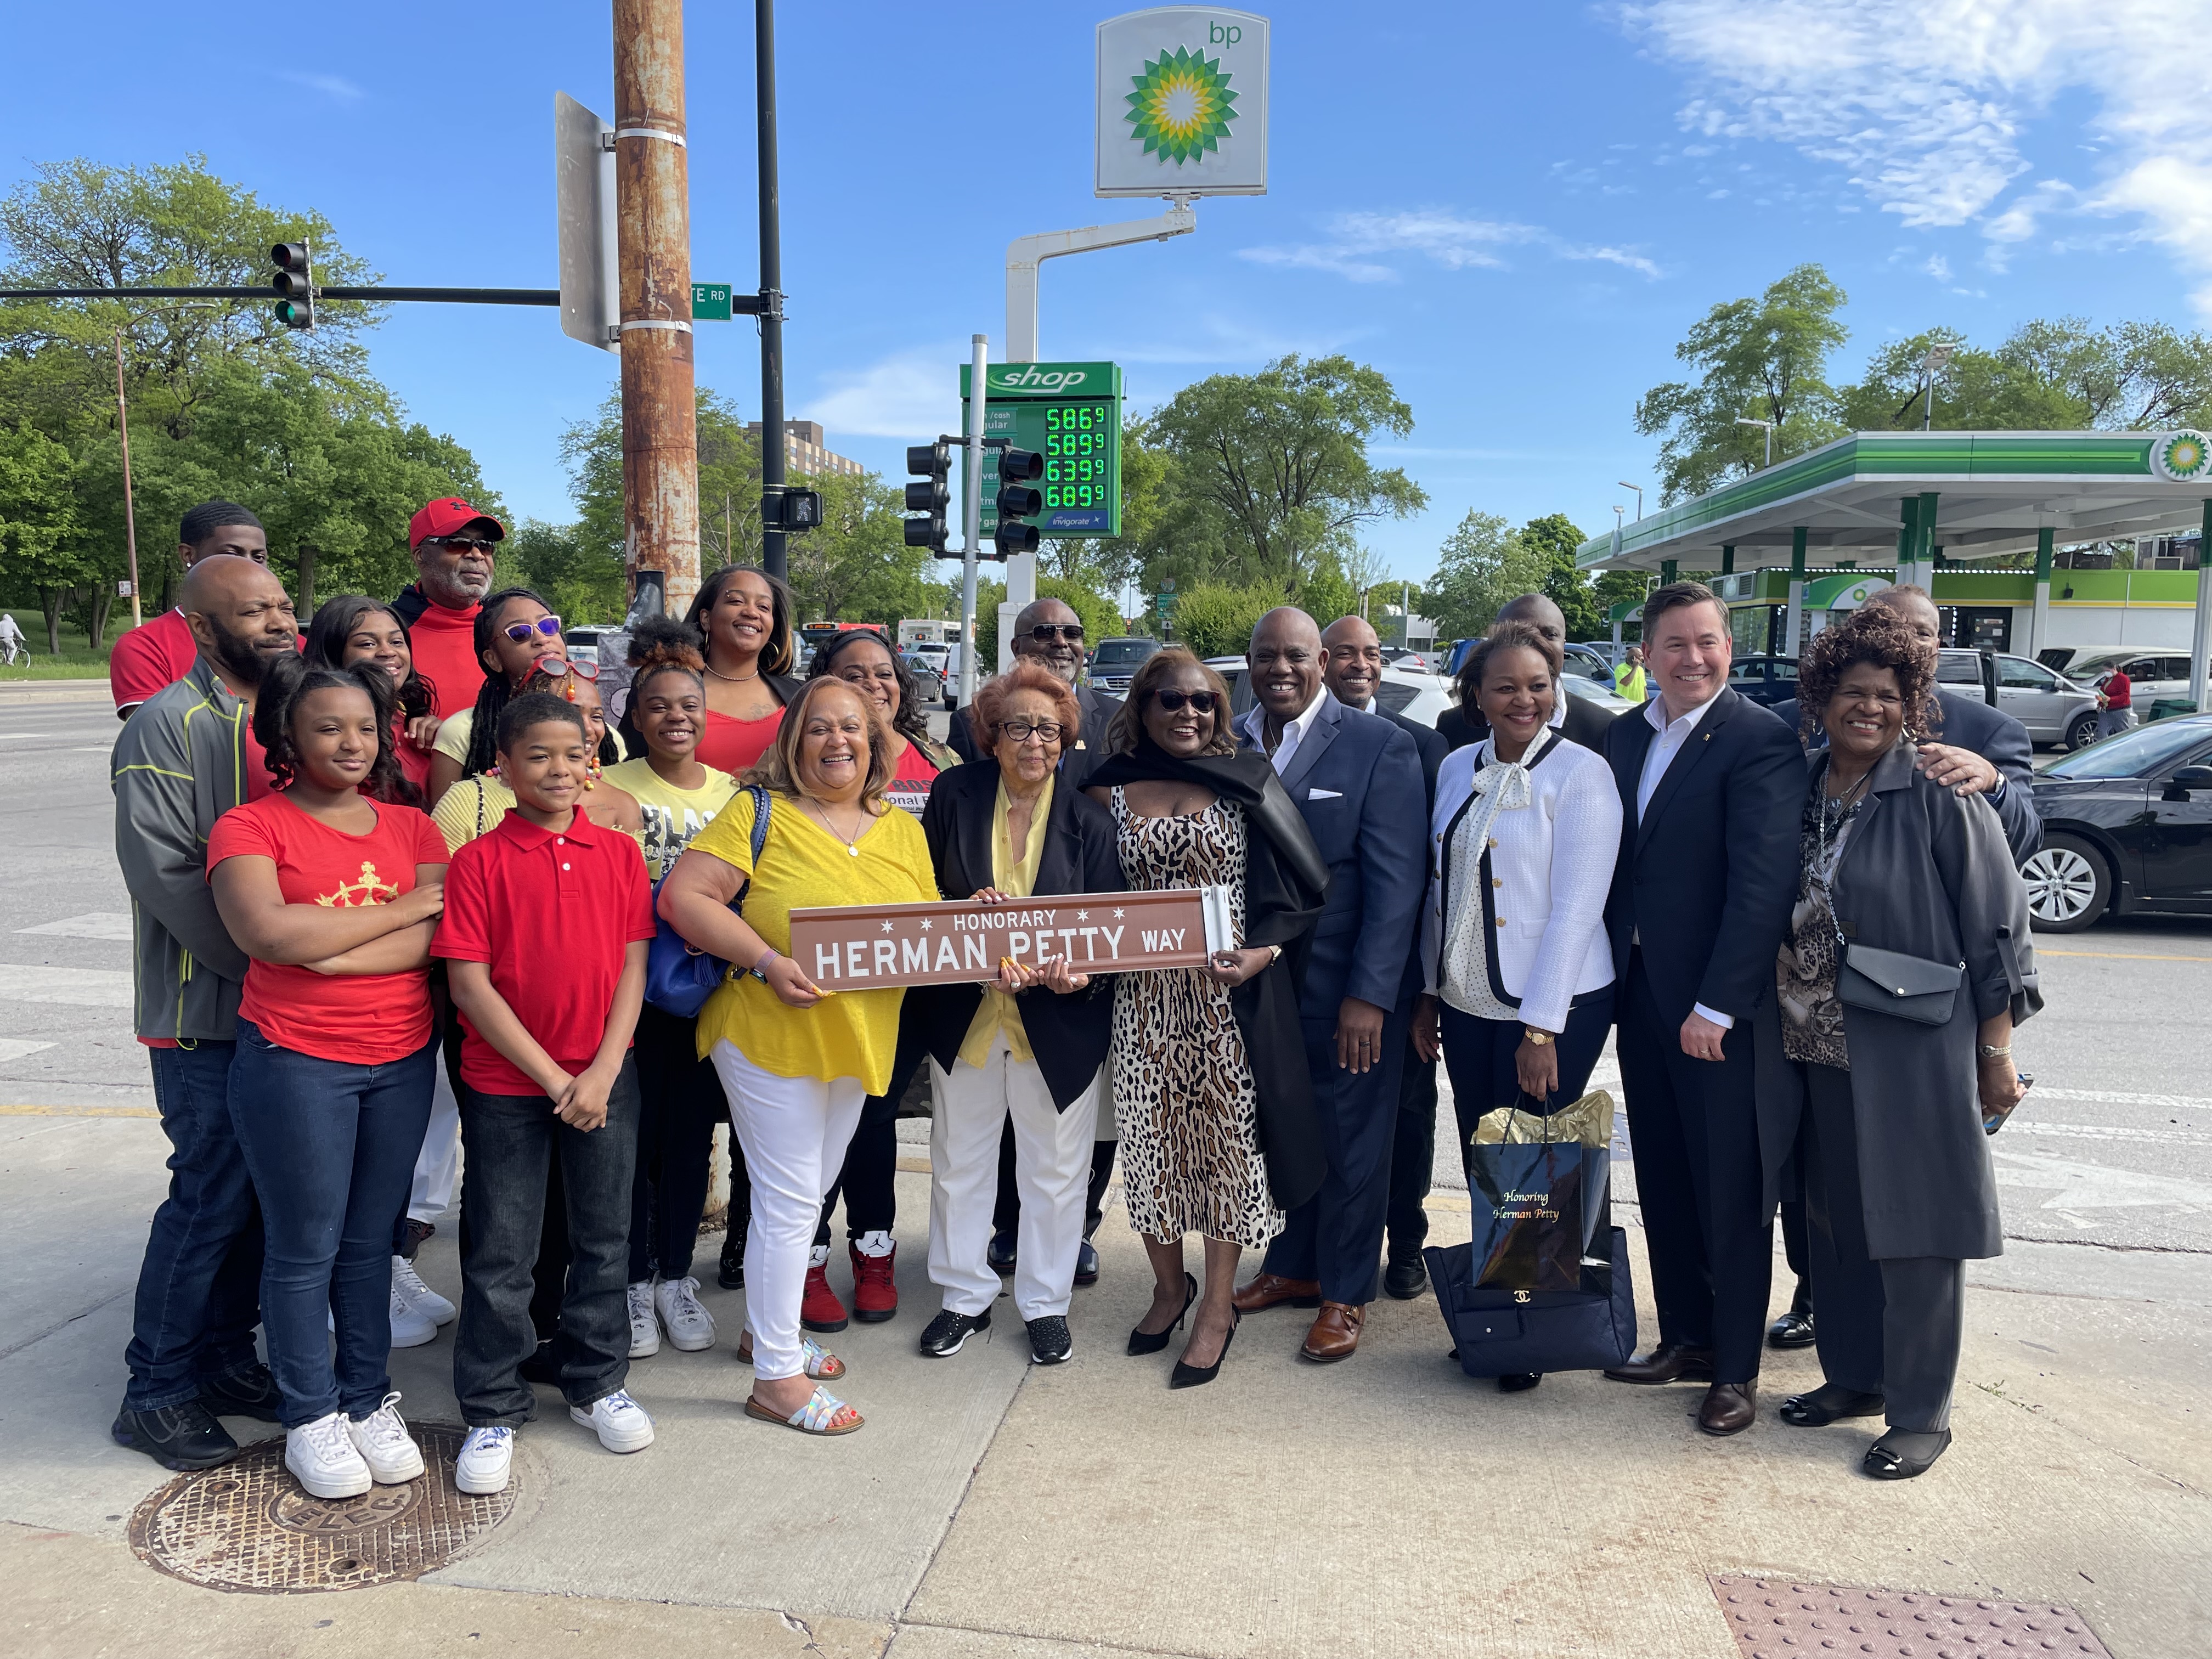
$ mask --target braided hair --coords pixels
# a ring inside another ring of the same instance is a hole
[[[359,690],[368,695],[377,721],[378,738],[375,758],[359,793],[374,800],[421,808],[423,800],[418,788],[402,774],[389,738],[396,704],[390,676],[366,660],[342,668],[324,666],[294,654],[270,660],[257,696],[252,718],[252,735],[264,750],[265,762],[276,791],[289,789],[303,769],[292,729],[299,702],[312,692],[329,689]]]
[[[405,620],[386,603],[362,594],[334,596],[319,605],[307,631],[303,656],[312,664],[336,670],[344,666],[344,651],[348,641],[367,615],[390,617],[409,644],[410,666],[408,677],[397,686],[397,710],[409,720],[434,713],[436,703],[436,686],[413,665],[411,635]]]
[[[499,716],[515,692],[504,672],[488,672],[474,700],[470,744],[462,768],[462,777],[477,776],[490,769],[496,763],[496,736]],[[477,659],[480,663],[498,636],[498,617],[507,605],[517,599],[529,599],[550,612],[551,608],[537,592],[525,586],[512,586],[489,595],[482,603],[473,625],[472,643]]]
[[[880,645],[889,655],[896,677],[897,699],[889,724],[898,734],[918,746],[930,745],[926,716],[922,711],[919,684],[886,632],[877,626],[844,629],[817,647],[807,676],[810,680],[832,675],[841,657],[854,643],[866,640]]]

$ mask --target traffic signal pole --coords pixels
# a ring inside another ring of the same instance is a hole
[[[958,702],[963,710],[973,702],[976,682],[975,614],[981,501],[981,476],[987,399],[988,337],[979,332],[972,337],[971,375],[963,476],[963,526],[962,646]]]
[[[699,507],[681,0],[613,0],[617,216],[626,562],[631,571],[660,570],[670,611],[681,615],[699,586]]]

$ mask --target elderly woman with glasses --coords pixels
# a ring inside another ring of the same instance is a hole
[[[989,1321],[1000,1282],[988,1259],[1001,1126],[1011,1121],[1021,1208],[1014,1297],[1036,1364],[1060,1364],[1073,1352],[1067,1313],[1083,1236],[1100,1072],[1112,1036],[1113,987],[1040,950],[1030,961],[1002,961],[995,982],[938,987],[915,998],[909,1019],[930,1047],[936,1109],[933,1120],[929,1276],[943,1292],[943,1308],[919,1339],[924,1355],[949,1358]],[[1061,750],[1079,731],[1080,712],[1066,684],[1044,667],[1026,660],[982,686],[968,713],[981,759],[944,773],[933,787],[922,819],[941,893],[990,904],[1124,890],[1111,817],[1057,776]]]

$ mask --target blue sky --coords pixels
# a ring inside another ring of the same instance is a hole
[[[1653,448],[1632,427],[1636,397],[1674,373],[1672,346],[1711,303],[1753,291],[1798,261],[1822,261],[1850,295],[1843,376],[1884,339],[1943,322],[1990,344],[2025,318],[2071,313],[2201,325],[2212,310],[2212,135],[2202,65],[2212,0],[1658,0],[1604,5],[1411,0],[1383,7],[1277,0],[1273,19],[1270,195],[1200,202],[1196,235],[1048,264],[1040,333],[1047,358],[1118,360],[1141,407],[1209,373],[1249,371],[1282,351],[1345,351],[1387,372],[1414,410],[1413,437],[1377,450],[1427,488],[1430,510],[1368,536],[1388,571],[1419,580],[1463,513],[1567,514],[1594,534],[1650,476]],[[550,286],[556,281],[550,112],[556,88],[611,112],[609,6],[556,0],[385,4],[367,12],[118,3],[101,8],[95,57],[80,12],[28,8],[11,19],[13,179],[42,159],[156,163],[194,151],[271,204],[316,207],[392,283]],[[955,373],[972,331],[1003,338],[1003,246],[1012,237],[1154,211],[1091,197],[1092,28],[1109,7],[950,8],[851,0],[785,1],[779,15],[788,414],[822,420],[832,447],[899,477],[904,445],[956,422]],[[404,306],[373,338],[373,366],[417,417],[470,445],[514,511],[557,520],[571,516],[557,436],[612,387],[614,358],[562,337],[550,312]],[[757,287],[750,5],[690,7],[688,53],[695,276]],[[699,326],[699,377],[757,415],[757,337],[745,321]]]

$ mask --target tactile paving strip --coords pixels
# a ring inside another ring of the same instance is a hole
[[[1816,1584],[1766,1578],[1711,1576],[1709,1581],[1745,1659],[1822,1659],[1855,1655],[1857,1659],[2112,1659],[2107,1650],[2078,1613],[2065,1605]]]
[[[359,1498],[322,1501],[307,1496],[284,1467],[283,1435],[254,1443],[224,1467],[181,1475],[147,1498],[131,1516],[128,1538],[139,1558],[167,1574],[208,1589],[246,1593],[310,1593],[339,1590],[421,1577],[465,1553],[514,1510],[520,1472],[502,1493],[480,1497],[461,1494],[453,1484],[453,1463],[466,1431],[456,1425],[410,1425],[426,1463],[426,1475],[399,1486],[376,1486]]]

